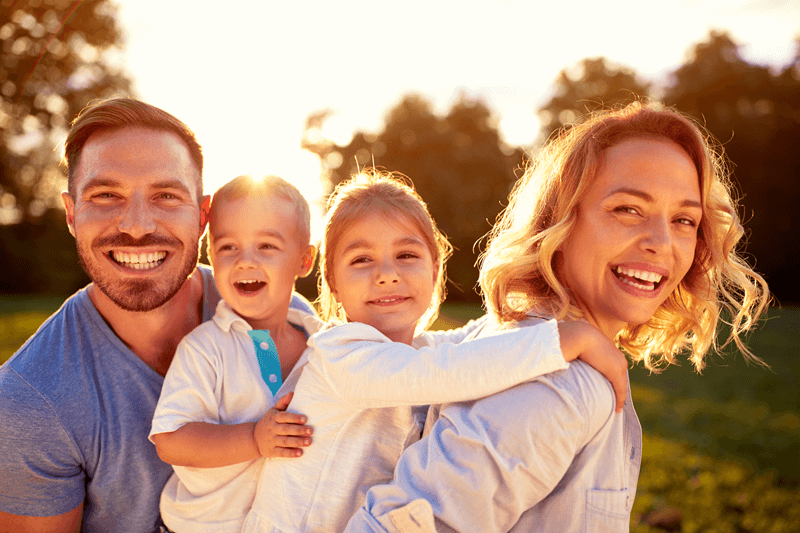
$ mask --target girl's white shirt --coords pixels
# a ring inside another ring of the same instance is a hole
[[[455,332],[428,332],[416,338],[412,346],[392,342],[374,328],[358,323],[336,325],[309,338],[308,361],[297,384],[290,411],[305,414],[314,430],[313,443],[300,458],[275,458],[264,461],[253,506],[245,521],[243,531],[282,532],[342,531],[353,513],[364,505],[366,492],[372,485],[389,483],[400,455],[406,447],[419,440],[427,405],[481,398],[548,373],[569,368],[562,355],[556,322],[552,319],[537,326],[501,332],[459,344],[469,333],[485,323],[486,316]]]

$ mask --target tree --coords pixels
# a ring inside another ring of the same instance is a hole
[[[691,49],[686,62],[672,74],[672,82],[665,95],[665,103],[692,115],[718,140],[732,163],[734,180],[740,192],[744,208],[740,214],[749,233],[746,251],[757,259],[757,270],[763,273],[780,299],[786,301],[800,301],[800,287],[795,281],[800,262],[797,244],[800,240],[800,224],[797,207],[800,203],[800,167],[795,154],[800,153],[800,68],[800,42],[797,56],[792,64],[775,73],[765,66],[749,64],[741,57],[738,46],[727,33],[711,31],[707,40],[696,45]]]
[[[446,116],[437,116],[432,110],[431,103],[422,96],[411,94],[404,97],[386,116],[383,131],[377,134],[357,132],[347,146],[337,146],[322,136],[322,127],[330,112],[324,111],[311,115],[307,121],[303,147],[320,156],[330,189],[356,172],[358,168],[374,165],[409,176],[439,226],[456,249],[448,265],[448,276],[458,290],[450,290],[448,299],[478,301],[478,294],[473,290],[477,282],[477,250],[474,245],[490,228],[501,210],[516,179],[515,171],[522,163],[522,151],[503,146],[498,132],[496,119],[484,102],[471,100],[462,94]]]
[[[0,255],[9,258],[0,269],[0,289],[5,293],[49,290],[55,288],[60,292],[73,292],[75,284],[85,280],[79,269],[73,243],[66,229],[60,209],[59,193],[66,187],[56,148],[65,137],[69,122],[90,100],[130,93],[130,81],[117,63],[123,39],[115,17],[117,7],[108,0],[38,0],[28,2],[10,1],[11,6],[0,9],[0,171]],[[42,254],[41,249],[60,250],[57,255]],[[58,209],[57,213],[48,213],[48,209]]]
[[[562,127],[570,124],[587,113],[595,110],[625,104],[649,96],[650,82],[641,81],[632,69],[611,63],[603,57],[583,59],[578,65],[560,72],[555,82],[554,94],[548,102],[537,111],[541,124],[542,139],[547,139]]]
[[[0,81],[2,100],[0,107],[0,155],[2,162],[0,184],[6,208],[11,201],[6,195],[12,195],[19,221],[40,217],[46,208],[53,206],[63,176],[56,167],[57,157],[53,150],[63,139],[70,120],[91,100],[129,92],[130,81],[113,60],[119,53],[122,36],[115,19],[116,6],[106,0],[45,0],[38,2],[13,2],[10,9],[0,11]],[[11,214],[5,214],[6,222],[13,218]]]

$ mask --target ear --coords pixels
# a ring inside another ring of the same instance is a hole
[[[74,202],[72,198],[68,192],[65,191],[61,193],[62,201],[64,205],[66,218],[66,222],[68,226],[70,233],[75,237],[76,235],[74,223]]]
[[[211,195],[204,195],[201,200],[200,211],[200,215],[201,235],[205,230],[206,226],[209,222]]]
[[[303,255],[301,270],[299,277],[305,277],[309,275],[313,269],[314,263],[316,256],[316,247],[310,244]]]

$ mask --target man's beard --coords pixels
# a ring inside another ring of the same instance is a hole
[[[120,234],[110,237],[97,238],[89,247],[76,238],[79,263],[92,281],[107,297],[119,307],[127,311],[144,312],[154,310],[168,302],[181,288],[196,267],[199,259],[199,239],[193,240],[187,250],[179,240],[150,235],[137,240],[125,234]],[[174,277],[169,278],[133,280],[114,279],[114,273],[105,272],[95,259],[92,250],[101,247],[122,247],[131,248],[139,246],[153,246],[167,243],[171,248],[183,251],[185,256],[181,267]]]

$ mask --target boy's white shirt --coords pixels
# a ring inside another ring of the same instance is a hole
[[[234,424],[259,420],[280,397],[294,390],[302,370],[307,362],[308,347],[274,397],[261,376],[252,339],[248,333],[253,328],[231,309],[227,302],[221,301],[212,320],[200,325],[182,340],[166,376],[154,417],[150,435],[174,431],[189,422],[206,422],[218,424]],[[165,524],[174,532],[240,532],[244,517],[252,504],[263,459],[217,468],[193,468],[176,466],[162,493],[160,507]],[[325,324],[312,315],[290,307],[287,317],[289,323],[302,327],[311,335]]]
[[[320,331],[309,339],[308,361],[299,380],[289,411],[305,414],[314,430],[314,441],[301,458],[267,460],[261,472],[253,508],[246,518],[243,531],[293,532],[298,531],[341,531],[355,511],[363,505],[366,492],[371,486],[389,482],[402,450],[419,439],[426,409],[415,406],[476,399],[569,366],[562,356],[556,321],[552,320],[500,336],[490,335],[459,346],[447,341],[461,342],[472,331],[484,324],[484,318],[454,332],[428,332],[416,338],[411,347],[391,341],[372,327],[358,323],[345,324]]]

